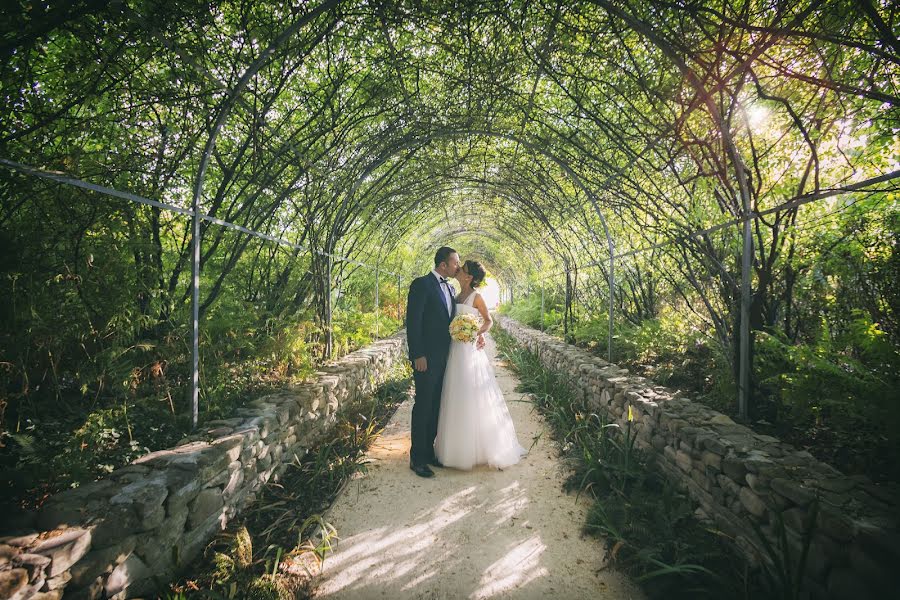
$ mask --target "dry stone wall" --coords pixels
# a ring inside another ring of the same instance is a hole
[[[633,414],[638,446],[655,457],[655,465],[699,502],[698,517],[711,521],[734,541],[736,547],[752,565],[769,560],[754,524],[780,549],[775,534],[779,520],[785,525],[790,556],[799,557],[803,546],[803,532],[815,501],[818,506],[802,586],[813,598],[854,600],[896,598],[900,592],[900,577],[896,566],[900,561],[900,530],[898,526],[900,495],[896,486],[876,485],[864,476],[846,476],[807,453],[770,436],[758,434],[720,413],[659,386],[551,336],[501,316],[498,323],[522,345],[538,355],[543,366],[567,374],[585,403],[624,428],[629,405]]]
[[[62,597],[78,599],[129,598],[146,594],[177,575],[234,516],[254,498],[260,487],[277,477],[287,463],[328,436],[339,412],[363,404],[399,361],[406,360],[405,336],[401,334],[353,353],[318,372],[314,380],[256,400],[237,411],[233,418],[207,423],[204,431],[183,441],[177,447],[148,454],[104,479],[55,495],[17,531],[0,539],[0,599],[54,600]]]

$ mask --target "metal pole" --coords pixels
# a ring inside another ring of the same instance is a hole
[[[738,405],[740,419],[748,420],[748,410],[750,386],[750,314],[751,292],[751,262],[753,251],[752,231],[750,218],[746,218],[743,225],[742,271],[741,290],[739,356],[739,384]],[[749,195],[743,194],[743,212],[745,217],[750,217]]]
[[[397,276],[398,296],[398,319],[402,319],[402,277],[399,273]]]
[[[375,336],[377,340],[380,336],[379,333],[380,308],[379,285],[379,268],[376,264],[375,275]]]
[[[195,194],[192,201],[192,320],[192,378],[191,393],[192,429],[196,428],[198,423],[199,409],[199,312],[200,301],[199,297],[200,277],[201,233],[199,211],[199,194]]]
[[[612,352],[613,342],[614,312],[615,278],[614,280],[615,253],[612,247],[612,242],[609,243],[611,247],[609,261],[609,313],[608,350],[608,362],[612,363],[613,359],[613,350]]]
[[[325,289],[326,311],[326,321],[325,325],[326,331],[326,343],[325,354],[327,359],[332,358],[333,348],[332,319],[331,278],[332,280],[332,260],[330,256],[326,256],[326,274]]]
[[[541,331],[545,331],[545,285],[542,279],[541,286],[541,318],[540,322],[541,326]]]
[[[566,269],[566,283],[564,313],[564,337],[566,341],[568,341],[569,327],[569,320],[571,297],[571,278],[570,271]]]

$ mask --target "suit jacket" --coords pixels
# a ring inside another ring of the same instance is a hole
[[[456,312],[455,296],[451,288],[451,310],[448,314],[444,295],[441,289],[441,284],[431,272],[414,280],[410,286],[407,301],[406,325],[410,360],[424,356],[430,361],[445,361],[448,355],[451,339],[449,331],[449,325]]]

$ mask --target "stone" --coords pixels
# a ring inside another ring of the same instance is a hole
[[[48,591],[61,590],[67,585],[72,578],[71,571],[66,571],[55,577],[50,578],[45,581],[43,588]]]
[[[746,482],[753,491],[758,494],[763,494],[769,491],[770,488],[767,482],[757,474],[753,473],[748,473],[745,477]]]
[[[13,561],[16,566],[21,566],[26,568],[31,572],[42,570],[46,567],[51,564],[52,561],[50,557],[38,554],[24,553],[20,553]]]
[[[203,548],[216,532],[223,529],[223,524],[218,514],[213,513],[206,521],[201,523],[196,527],[185,532],[177,542],[176,551],[178,568],[188,564],[197,557]]]
[[[136,555],[131,554],[127,559],[115,568],[107,579],[104,587],[104,591],[109,598],[122,592],[135,582],[151,577],[153,573]]]
[[[183,507],[179,512],[169,515],[163,525],[156,531],[154,536],[135,548],[135,553],[155,572],[174,574],[175,566],[175,549],[184,532],[188,514],[187,508]]]
[[[734,497],[738,497],[740,493],[741,486],[732,479],[724,475],[719,475],[717,478],[720,487],[727,493]]]
[[[110,505],[126,505],[131,507],[136,513],[140,520],[145,521],[149,520],[150,524],[145,529],[153,527],[159,523],[159,516],[161,509],[164,515],[163,503],[168,495],[168,491],[164,473],[152,478],[133,482],[123,487],[119,493],[110,498]]]
[[[771,489],[776,493],[801,506],[806,506],[812,502],[815,498],[813,490],[793,480],[784,478],[773,478],[770,483]]]
[[[13,557],[21,553],[21,550],[9,545],[5,544],[0,544],[0,567],[8,564]]]
[[[760,497],[766,505],[769,508],[774,511],[780,512],[785,510],[794,505],[790,501],[768,490],[767,491],[759,492]]]
[[[199,493],[202,488],[201,483],[193,472],[176,469],[171,469],[166,474],[166,484],[169,491],[166,501],[166,514],[170,516],[184,509]]]
[[[206,431],[206,435],[212,438],[219,438],[230,434],[234,431],[232,427],[221,426],[223,427],[215,427]]]
[[[227,499],[233,496],[240,488],[244,481],[244,474],[239,461],[234,462],[238,466],[232,470],[229,480],[222,491],[223,497]]]
[[[663,450],[663,454],[666,459],[670,462],[674,464],[676,461],[676,450],[670,446],[666,446]]]
[[[720,440],[711,435],[703,438],[702,447],[705,449],[720,456],[725,456],[728,450],[728,446]]]
[[[8,536],[0,538],[0,543],[11,546],[20,548],[30,546],[36,541],[39,536],[39,533],[30,533],[30,534],[14,536]]]
[[[680,438],[691,446],[693,446],[698,436],[703,435],[708,435],[709,433],[707,430],[693,426],[687,426],[681,428],[678,432],[679,439]]]
[[[795,507],[784,511],[781,514],[782,521],[787,528],[790,529],[799,534],[806,532],[810,524],[808,522],[807,513],[803,508]]]
[[[715,453],[708,450],[702,451],[701,458],[703,464],[716,470],[720,472],[722,465],[722,457]]]
[[[746,469],[742,461],[734,457],[726,456],[722,462],[722,471],[730,478],[734,481],[741,483],[745,481]]]
[[[711,424],[718,425],[734,425],[735,423],[731,418],[725,415],[721,414],[717,414],[706,421]]]
[[[840,494],[846,493],[853,489],[857,484],[857,482],[849,478],[842,478],[840,479],[824,479],[816,481],[816,487],[822,490]]]
[[[765,514],[767,508],[765,504],[757,494],[752,491],[749,487],[742,487],[739,496],[740,502],[747,510],[749,512],[755,516],[760,517]]]
[[[125,537],[115,545],[97,550],[93,550],[87,554],[70,569],[72,577],[71,584],[77,588],[86,587],[101,574],[110,572],[133,552],[137,544],[137,537],[133,535]]]
[[[229,463],[238,460],[245,443],[245,437],[239,434],[238,434],[218,439],[212,442],[213,447],[220,448],[225,451]]]
[[[98,518],[91,523],[92,530],[92,548],[97,549],[115,545],[124,537],[135,532],[140,529],[140,520],[136,512],[126,505],[109,505],[107,510],[103,516]]]
[[[220,512],[224,504],[222,492],[219,488],[208,488],[201,491],[196,498],[190,505],[188,516],[187,525],[189,529],[193,529],[213,515]]]
[[[272,463],[272,457],[270,453],[266,452],[265,456],[262,456],[257,459],[257,471],[264,471],[268,469]]]
[[[11,598],[28,586],[28,574],[26,570],[22,568],[16,568],[4,571],[0,571],[0,598]]]
[[[232,428],[236,427],[242,423],[242,419],[238,418],[231,418],[227,419],[218,419],[207,422],[206,425],[210,427],[219,427],[219,426]]]
[[[54,577],[67,570],[87,553],[91,546],[92,534],[84,529],[69,529],[71,530],[60,531],[58,535],[43,540],[30,549],[31,553],[45,556],[51,559],[52,563],[48,573],[48,577]]]
[[[59,589],[55,589],[51,591],[39,592],[31,597],[29,600],[61,600],[63,592]]]
[[[230,461],[227,452],[220,447],[211,445],[205,442],[195,442],[186,446],[181,446],[169,451],[160,451],[147,456],[157,455],[152,460],[153,464],[160,464],[161,468],[170,465],[175,468],[194,472],[195,477],[202,482],[207,481],[222,471]],[[139,461],[148,458],[143,456]]]
[[[693,465],[691,456],[687,453],[681,450],[678,450],[675,455],[675,461],[679,468],[680,468],[686,473],[691,471]]]
[[[773,466],[773,462],[767,454],[759,451],[751,451],[751,453],[743,462],[746,469],[751,472],[758,473]]]

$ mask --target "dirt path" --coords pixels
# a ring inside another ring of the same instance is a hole
[[[542,598],[584,598],[643,599],[640,589],[620,573],[602,569],[604,551],[598,542],[581,534],[587,508],[587,501],[561,491],[564,475],[544,423],[515,389],[516,377],[495,359],[495,368],[515,423],[520,443],[527,448],[543,432],[523,462],[502,472],[481,467],[470,472],[436,468],[436,477],[422,480],[408,469],[410,401],[402,405],[369,453],[369,473],[348,485],[327,515],[341,539],[335,552],[326,559],[315,598],[344,599]]]

